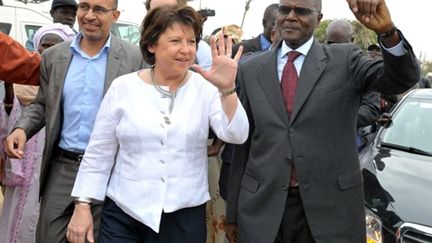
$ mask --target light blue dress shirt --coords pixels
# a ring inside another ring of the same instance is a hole
[[[272,44],[271,41],[270,41],[262,34],[261,33],[259,37],[260,39],[261,50],[267,50],[271,45]]]
[[[81,50],[79,45],[82,35],[78,34],[73,40],[71,44],[71,49],[73,57],[66,76],[62,93],[62,106],[63,118],[61,134],[59,146],[63,149],[76,152],[82,152],[86,149],[94,124],[99,107],[103,97],[108,54],[110,47],[111,35],[105,44],[95,56],[91,57]]]

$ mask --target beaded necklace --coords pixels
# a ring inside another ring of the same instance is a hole
[[[151,78],[153,85],[158,92],[164,96],[168,97],[170,100],[169,111],[169,115],[164,117],[165,121],[166,124],[170,124],[170,116],[172,112],[176,95],[179,89],[183,86],[187,79],[189,71],[188,73],[187,71],[182,81],[177,88],[177,90],[176,91],[172,91],[166,90],[160,87],[160,86],[156,79],[154,72],[154,66],[152,66],[150,71],[151,75]]]

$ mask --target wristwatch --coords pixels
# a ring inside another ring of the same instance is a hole
[[[92,203],[93,202],[91,198],[85,197],[76,197],[74,200],[75,205],[89,205],[89,207]]]

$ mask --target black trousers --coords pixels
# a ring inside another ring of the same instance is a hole
[[[315,243],[308,224],[305,214],[300,194],[298,188],[291,188],[289,191],[281,224],[275,243]]]
[[[171,213],[162,213],[160,228],[159,233],[157,233],[147,226],[131,217],[120,209],[112,200],[107,197],[102,211],[101,226],[99,236],[99,243],[187,243],[206,243],[206,234],[205,204],[195,207],[182,209]]]

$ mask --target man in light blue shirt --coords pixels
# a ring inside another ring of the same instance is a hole
[[[73,199],[71,193],[79,166],[90,136],[98,109],[104,95],[113,80],[118,76],[138,70],[145,66],[138,47],[121,40],[110,33],[111,25],[116,22],[121,12],[117,11],[118,0],[93,1],[87,0],[81,0],[77,6],[77,18],[81,32],[76,36],[72,42],[64,42],[53,47],[43,53],[41,65],[40,90],[35,100],[25,111],[7,140],[8,155],[14,158],[21,158],[25,156],[22,151],[26,140],[31,137],[44,126],[46,126],[46,138],[41,167],[40,184],[41,205],[40,216],[37,231],[37,242],[66,242],[67,227],[75,207],[89,207],[82,204],[83,198]],[[94,219],[93,234],[88,236],[87,240],[91,242],[97,237],[100,220],[101,202],[93,202],[92,211]]]

